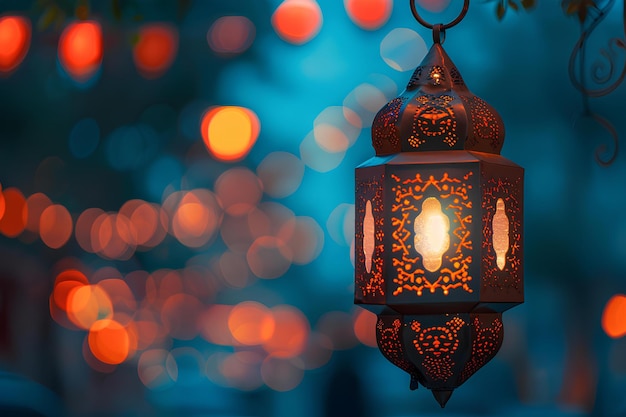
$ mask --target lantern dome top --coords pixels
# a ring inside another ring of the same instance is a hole
[[[375,116],[372,126],[372,142],[377,155],[387,155],[402,152],[436,151],[443,150],[465,150],[499,154],[504,141],[504,125],[500,116],[489,104],[469,91],[460,73],[439,42],[435,43],[414,72],[405,90],[396,98],[387,103]]]

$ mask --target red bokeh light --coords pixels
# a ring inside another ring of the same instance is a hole
[[[349,17],[355,24],[364,29],[369,30],[374,30],[379,28],[387,22],[391,14],[393,7],[393,0],[344,0],[344,5]]]
[[[20,65],[27,53],[30,45],[31,33],[31,28],[30,21],[26,18],[18,16],[5,16],[0,18],[0,73],[10,73]]]
[[[613,296],[607,303],[603,312],[602,319],[602,327],[607,335],[612,338],[618,338],[626,335],[626,295],[619,294]]]
[[[285,0],[277,8],[272,16],[272,24],[277,34],[286,41],[298,45],[306,43],[316,36],[322,25],[323,17],[319,6],[315,0]]]
[[[59,41],[58,52],[60,63],[67,73],[75,80],[79,82],[86,82],[96,73],[102,62],[103,52],[102,33],[100,23],[93,21],[82,21],[69,24],[62,33]]]
[[[139,72],[142,76],[148,79],[154,79],[163,75],[169,68],[172,64],[176,56],[178,49],[178,34],[177,30],[169,25],[161,23],[145,24],[139,31],[139,39],[133,50],[133,58]]]
[[[5,206],[4,214],[0,220],[0,233],[1,233],[8,237],[18,237],[25,229],[28,216],[28,211],[25,198],[21,191],[16,188],[9,188],[3,191]]]

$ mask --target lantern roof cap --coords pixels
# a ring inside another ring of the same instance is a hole
[[[377,155],[385,155],[403,152],[413,152],[447,150],[461,150],[476,151],[499,154],[504,141],[504,125],[500,116],[489,104],[469,91],[459,71],[439,42],[435,43],[415,70],[403,92],[384,106],[375,117],[372,126],[372,142]]]

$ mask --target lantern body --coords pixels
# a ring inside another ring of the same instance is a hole
[[[405,90],[377,113],[372,126],[372,143],[377,155],[356,168],[355,234],[355,303],[377,314],[377,343],[383,355],[395,365],[410,373],[412,390],[422,385],[431,390],[443,408],[455,389],[496,355],[503,341],[502,312],[524,301],[523,282],[523,168],[499,155],[504,139],[504,126],[497,112],[487,103],[470,92],[460,74],[440,44],[436,43],[413,74]]]
[[[402,314],[419,314],[475,312],[501,312],[523,302],[522,237],[523,169],[499,155],[462,151],[417,152],[381,157],[374,157],[356,169],[355,248],[355,303],[378,314],[386,309]],[[449,246],[441,255],[441,265],[433,271],[424,266],[424,256],[415,248],[416,232],[416,221],[421,213],[424,201],[430,198],[436,199],[449,222]],[[494,248],[494,219],[501,220],[496,214],[499,200],[506,225],[496,228],[496,237],[505,242],[503,267],[499,268],[496,249],[503,250],[496,244]],[[374,228],[366,227],[369,222]]]

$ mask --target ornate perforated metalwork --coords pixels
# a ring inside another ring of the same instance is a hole
[[[413,365],[404,358],[404,349],[401,343],[399,332],[402,326],[401,319],[395,318],[391,324],[387,323],[380,317],[377,322],[377,342],[380,350],[387,359],[393,364],[411,374],[415,369]]]
[[[472,323],[473,329],[472,351],[470,359],[465,366],[461,374],[461,381],[465,381],[494,357],[500,348],[503,338],[503,325],[500,317],[496,317],[493,321],[489,322],[484,326],[478,316],[475,316]]]
[[[407,142],[414,148],[418,148],[430,138],[439,138],[450,147],[454,146],[458,140],[457,131],[457,122],[453,108],[450,103],[455,99],[451,96],[447,95],[434,95],[427,94],[416,97],[415,101],[419,104],[413,116],[413,122],[412,133]]]
[[[421,364],[424,367],[426,376],[435,381],[441,381],[445,382],[453,376],[452,368],[456,365],[452,357],[459,347],[459,340],[458,333],[461,328],[465,326],[465,322],[459,317],[454,317],[442,326],[436,326],[424,328],[419,321],[415,320],[411,322],[411,328],[417,335],[413,342],[415,348],[419,354],[423,356]]]
[[[489,149],[493,153],[499,153],[503,143],[503,133],[499,117],[494,113],[486,102],[478,97],[474,96],[460,96],[469,112],[473,127],[472,134],[467,136],[466,149],[470,149],[479,146],[485,150]]]
[[[482,203],[483,213],[482,225],[483,233],[482,241],[483,253],[482,263],[483,275],[482,284],[483,288],[488,287],[498,292],[510,290],[522,291],[521,255],[522,245],[522,226],[521,177],[512,180],[507,178],[488,178],[483,181],[483,199]],[[493,237],[492,223],[496,210],[498,199],[502,199],[506,208],[506,214],[509,220],[509,249],[506,254],[504,268],[500,269],[497,264],[497,255],[492,243]]]
[[[364,268],[359,268],[355,278],[356,282],[355,291],[359,291],[364,299],[375,300],[382,300],[385,294],[383,272],[383,253],[384,249],[383,242],[384,233],[383,228],[384,225],[382,176],[379,178],[374,178],[364,181],[357,181],[356,225],[355,240],[355,261]],[[374,223],[374,250],[372,254],[370,272],[365,267],[366,258],[363,248],[363,223],[365,216],[367,201],[370,201]]]
[[[431,83],[435,85],[439,85],[445,82],[446,80],[446,76],[444,70],[445,69],[441,66],[436,65],[432,67],[429,73],[428,79]]]
[[[372,142],[376,152],[379,155],[400,152],[400,143],[399,130],[397,125],[399,120],[400,110],[408,98],[400,96],[394,99],[381,109],[374,119],[372,127]]]
[[[416,68],[416,69],[413,73],[407,85],[407,90],[412,90],[418,86],[420,85],[421,77],[422,77],[423,67],[420,66]]]
[[[450,70],[450,76],[452,81],[454,85],[459,86],[465,86],[464,80],[463,79],[460,73],[456,67],[452,67]]]
[[[392,279],[396,287],[393,292],[394,297],[405,291],[415,292],[416,296],[422,296],[426,290],[433,294],[439,289],[447,296],[452,289],[460,288],[469,293],[474,292],[469,283],[473,280],[468,271],[472,261],[473,238],[470,231],[472,220],[471,210],[473,203],[470,197],[473,187],[469,180],[474,174],[470,171],[458,178],[445,173],[436,177],[432,175],[425,179],[418,173],[410,177],[404,177],[394,174],[390,176],[393,183],[392,190],[394,197],[391,209],[392,242],[391,246],[392,264],[398,274]],[[412,223],[419,213],[420,201],[427,195],[436,195],[444,209],[450,214],[452,234],[450,241],[450,249],[444,254],[442,266],[436,273],[426,273],[421,259],[411,244],[413,242]]]

